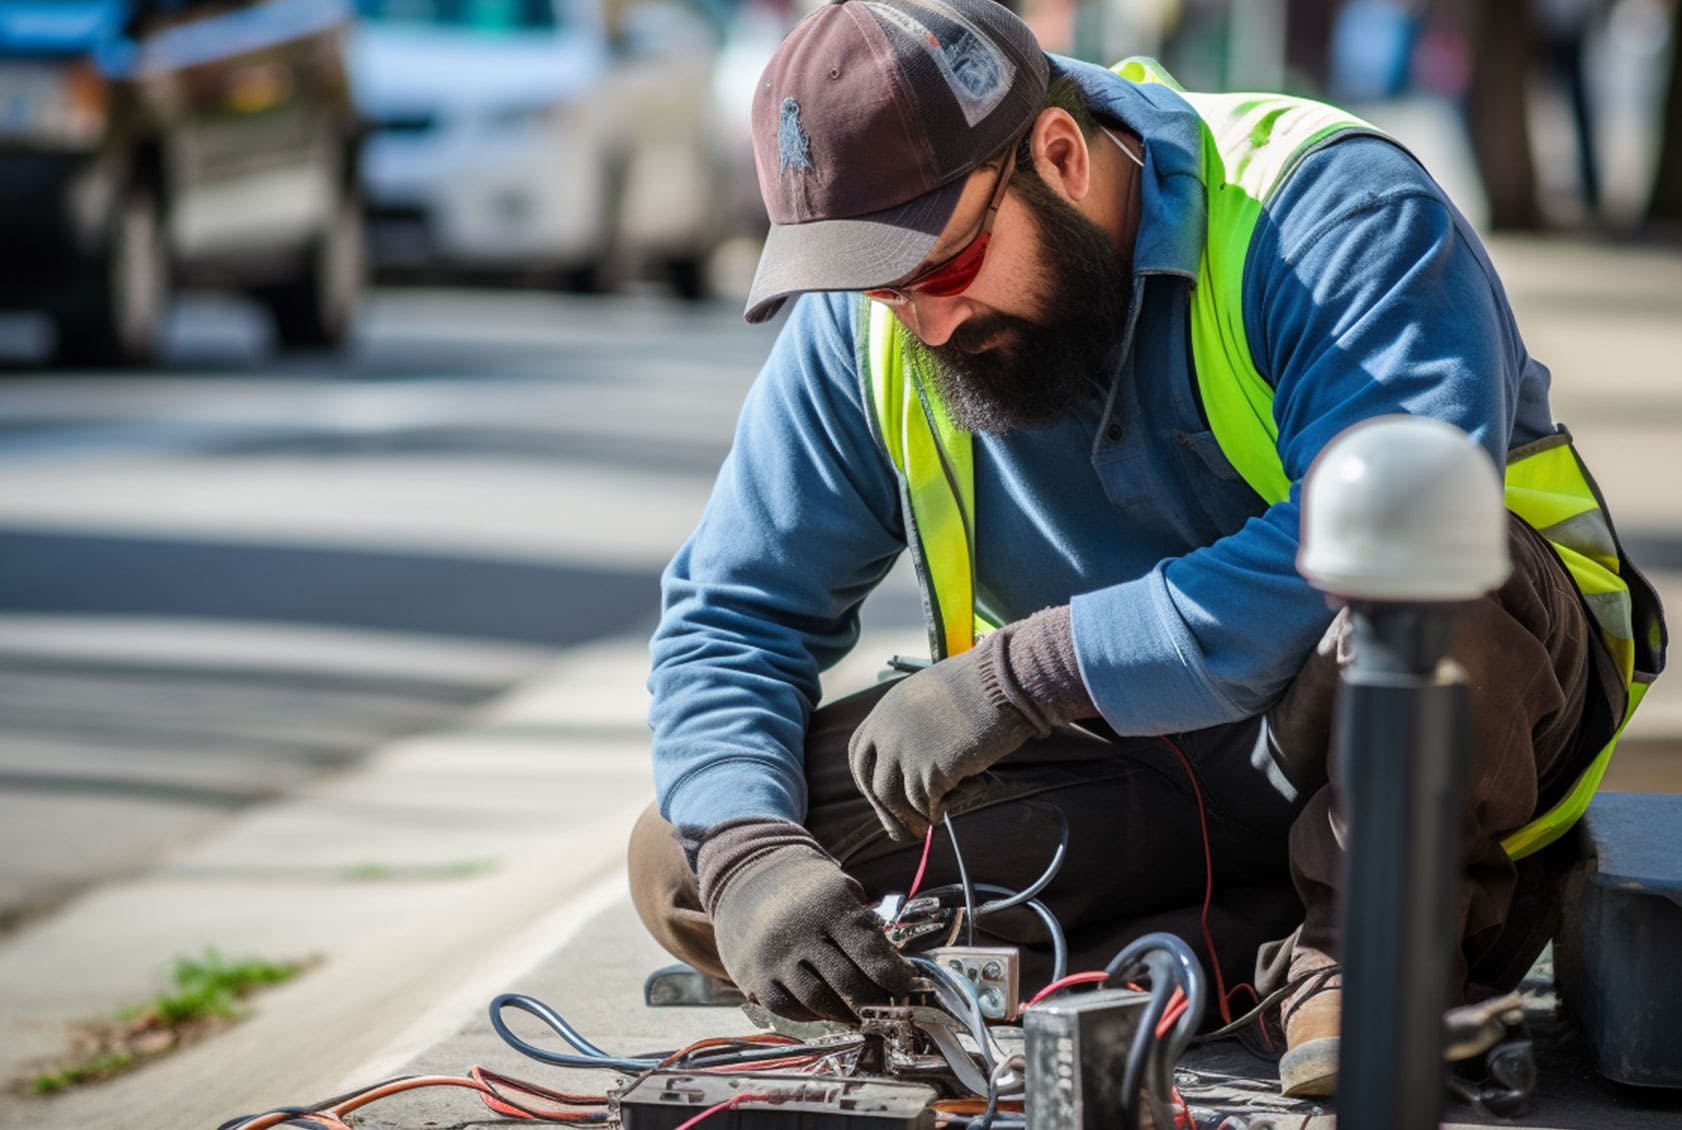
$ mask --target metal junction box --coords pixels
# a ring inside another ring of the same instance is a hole
[[[1035,1130],[1111,1130],[1121,1124],[1121,1081],[1128,1049],[1150,996],[1130,990],[1101,990],[1043,1002],[1024,1012],[1027,1124]]]

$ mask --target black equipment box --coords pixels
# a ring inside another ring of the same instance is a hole
[[[629,1092],[620,1104],[623,1130],[673,1130],[711,1107],[742,1095],[765,1096],[722,1111],[706,1119],[707,1130],[930,1130],[936,1122],[932,1104],[939,1098],[932,1087],[888,1080],[764,1074],[717,1074],[673,1072],[654,1074]]]
[[[1682,794],[1604,793],[1594,798],[1580,826],[1587,857],[1567,884],[1562,928],[1556,946],[1555,977],[1562,999],[1583,1024],[1605,1076],[1622,1083],[1654,1087],[1682,1087],[1682,833]]]
[[[1027,1124],[1035,1130],[1113,1130],[1122,1123],[1122,1080],[1127,1053],[1150,995],[1129,990],[1104,990],[1042,1002],[1024,1013]]]

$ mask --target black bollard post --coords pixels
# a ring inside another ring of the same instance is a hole
[[[1453,919],[1460,869],[1460,812],[1467,764],[1467,689],[1458,668],[1445,660],[1456,607],[1497,587],[1509,573],[1502,488],[1491,459],[1466,434],[1442,422],[1410,417],[1385,417],[1358,425],[1333,440],[1311,468],[1304,489],[1300,571],[1316,586],[1350,607],[1352,657],[1342,676],[1333,737],[1341,787],[1337,802],[1348,833],[1341,906],[1343,993],[1336,1104],[1339,1130],[1426,1130],[1439,1124],[1444,1102],[1443,1014],[1450,1002],[1449,966],[1458,938]]]
[[[1442,662],[1452,614],[1445,606],[1353,605],[1353,661],[1343,674],[1333,747],[1342,765],[1342,806],[1349,828],[1341,928],[1345,951],[1337,1110],[1343,1130],[1414,1130],[1438,1125],[1443,1104],[1442,1014],[1449,1005],[1448,966],[1455,938],[1451,923],[1458,874],[1460,797],[1464,791],[1466,686],[1453,666]]]

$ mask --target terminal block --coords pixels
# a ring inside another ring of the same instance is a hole
[[[976,988],[983,1015],[991,1021],[1014,1020],[1021,1012],[1020,989],[1020,951],[1013,947],[951,946],[928,950],[923,955],[967,978]]]

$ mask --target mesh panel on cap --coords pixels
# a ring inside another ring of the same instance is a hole
[[[998,107],[1015,81],[1016,67],[991,40],[952,10],[921,6],[917,15],[868,0],[863,4],[879,19],[904,31],[935,65],[962,112],[967,125],[973,127]]]

